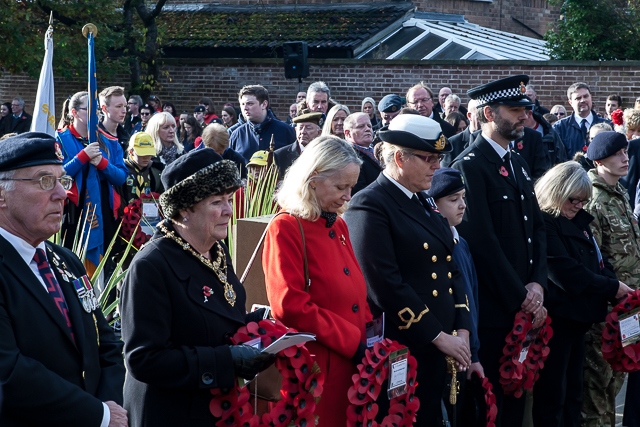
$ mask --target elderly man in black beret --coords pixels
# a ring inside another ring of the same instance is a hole
[[[63,170],[61,146],[55,139],[44,133],[29,132],[5,140],[0,146],[0,381],[3,386],[4,400],[0,415],[0,426],[86,426],[99,427],[128,425],[126,412],[122,407],[125,370],[122,355],[122,344],[116,337],[103,316],[81,261],[70,251],[47,241],[60,227],[66,193],[73,181]]]
[[[442,426],[441,402],[447,380],[447,356],[453,357],[461,371],[470,366],[469,330],[470,324],[469,309],[460,272],[452,259],[454,240],[449,226],[423,192],[430,188],[432,179],[444,152],[451,149],[438,124],[429,118],[411,114],[397,116],[386,130],[379,131],[385,168],[376,181],[355,195],[344,217],[348,225],[355,254],[362,268],[367,284],[371,310],[374,315],[386,314],[385,336],[394,339],[407,346],[418,362],[417,380],[419,384],[416,393],[420,400],[420,408],[415,426]]]
[[[517,75],[485,84],[468,91],[468,96],[475,101],[482,132],[454,161],[452,167],[463,172],[467,189],[467,210],[457,230],[468,242],[478,274],[479,316],[478,335],[482,344],[479,353],[486,375],[494,386],[498,410],[497,426],[522,426],[525,399],[504,395],[500,386],[500,362],[506,337],[513,327],[516,313],[521,310],[534,316],[534,327],[540,326],[547,315],[543,305],[547,276],[545,225],[533,189],[533,180],[529,167],[522,157],[509,149],[510,143],[523,135],[527,108],[532,102],[525,96],[527,75]]]

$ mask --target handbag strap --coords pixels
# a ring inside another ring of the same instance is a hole
[[[308,292],[311,285],[311,281],[309,275],[308,261],[307,256],[305,235],[303,229],[300,219],[297,216],[285,211],[281,211],[274,215],[274,216],[265,228],[243,273],[239,281],[243,284],[246,279],[258,253],[262,247],[268,230],[271,224],[277,216],[284,214],[289,214],[295,218],[299,226],[301,237],[303,252],[304,273],[305,283],[305,292]]]

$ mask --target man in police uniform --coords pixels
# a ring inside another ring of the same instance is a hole
[[[382,150],[386,167],[377,180],[354,196],[344,217],[348,225],[354,250],[366,279],[371,309],[375,316],[386,313],[385,336],[408,346],[418,362],[417,389],[420,405],[416,426],[442,426],[441,402],[447,380],[447,366],[445,356],[452,356],[463,371],[470,365],[469,333],[470,315],[461,275],[452,259],[454,239],[446,220],[435,210],[432,200],[426,198],[422,192],[430,188],[434,172],[438,169],[441,154],[451,149],[437,123],[429,118],[411,114],[396,116],[387,129],[378,132],[383,144]]]
[[[72,182],[63,169],[61,146],[53,137],[43,133],[29,132],[5,140],[0,146],[0,382],[3,386],[4,400],[0,413],[0,425],[9,427],[46,426],[110,427],[127,425],[127,413],[122,407],[125,370],[122,353],[122,342],[118,340],[104,318],[91,288],[83,279],[86,273],[81,262],[71,251],[45,241],[59,230],[66,193]]]
[[[500,385],[499,362],[507,335],[512,329],[516,313],[520,310],[533,314],[535,327],[540,326],[546,315],[543,305],[543,290],[547,280],[545,227],[533,190],[533,180],[527,164],[519,155],[508,150],[510,142],[522,137],[526,115],[525,108],[532,104],[524,95],[529,76],[519,75],[492,82],[469,90],[468,96],[477,101],[478,116],[482,131],[471,145],[456,158],[451,166],[463,172],[467,186],[467,209],[462,223],[457,227],[460,234],[468,241],[477,271],[479,286],[479,337],[482,344],[479,353],[486,375],[494,386],[498,409],[497,426],[522,426],[525,399],[503,395]]]

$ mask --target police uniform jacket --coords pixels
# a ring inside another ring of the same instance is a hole
[[[450,333],[455,329],[469,329],[469,316],[462,278],[452,258],[454,242],[452,234],[445,220],[430,206],[422,195],[422,206],[413,201],[382,173],[376,181],[355,196],[344,216],[351,234],[355,252],[366,278],[371,308],[374,315],[386,312],[385,336],[409,346],[410,350],[418,359],[434,349],[432,342],[440,332]]]
[[[234,288],[237,298],[233,307],[223,297],[223,285],[212,270],[174,241],[158,232],[134,258],[125,278],[121,298],[122,332],[127,370],[124,394],[130,427],[151,426],[155,427],[172,426],[213,426],[217,421],[209,411],[210,388],[231,388],[235,381],[234,367],[229,347],[229,337],[245,324],[245,292],[234,273],[226,247],[228,281]],[[212,293],[205,299],[203,286],[210,286]]]
[[[514,314],[519,311],[527,293],[525,285],[535,281],[545,288],[547,276],[546,241],[545,227],[533,188],[533,182],[526,163],[519,155],[511,155],[515,180],[508,162],[504,162],[481,133],[475,140],[453,163],[452,167],[461,171],[465,179],[467,208],[461,224],[456,227],[469,244],[477,271],[479,285],[480,327],[512,327],[514,320]],[[503,177],[502,166],[509,174]]]
[[[329,228],[324,218],[313,221],[300,219],[304,231],[310,282],[308,293],[305,289],[302,235],[296,219],[290,215],[284,214],[276,217],[269,227],[265,239],[262,260],[265,276],[267,295],[274,317],[288,326],[302,332],[310,332],[316,334],[316,341],[306,345],[325,376],[324,392],[315,412],[319,417],[320,426],[332,427],[345,425],[348,402],[347,392],[352,383],[351,376],[357,372],[356,365],[352,360],[361,342],[365,341],[365,324],[372,319],[367,302],[367,290],[363,276],[353,251],[345,222],[340,218]]]
[[[71,280],[86,274],[81,262],[70,250],[45,242],[48,260],[66,300],[75,343],[57,306],[33,272],[10,243],[0,236],[0,382],[3,387],[4,400],[0,413],[0,425],[8,427],[57,426],[99,427],[104,414],[103,402],[110,400],[122,405],[122,389],[124,381],[124,365],[122,357],[122,344],[115,336],[99,309],[89,313],[84,310]],[[58,268],[67,270],[66,281]]]

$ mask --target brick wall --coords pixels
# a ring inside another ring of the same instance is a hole
[[[376,100],[389,93],[404,94],[411,85],[421,80],[426,81],[436,93],[444,85],[450,86],[467,103],[466,90],[472,87],[500,77],[522,73],[530,75],[542,105],[550,108],[555,104],[566,105],[566,88],[575,81],[585,81],[591,86],[596,110],[603,111],[607,94],[620,93],[626,106],[632,106],[635,97],[640,94],[640,61],[624,63],[616,62],[591,62],[587,63],[553,62],[538,63],[534,62],[493,62],[489,61],[463,62],[370,61],[336,60],[312,60],[310,68],[311,74],[302,85],[303,91],[314,80],[323,80],[331,87],[333,99],[345,104],[353,111],[359,111],[362,97],[371,96]],[[186,109],[191,111],[202,95],[213,98],[218,112],[227,101],[237,103],[236,98],[239,88],[246,84],[263,84],[270,92],[273,109],[278,117],[285,118],[299,88],[298,81],[285,79],[281,60],[209,60],[209,63],[180,63],[170,62],[164,66],[169,75],[162,79],[163,89],[156,93],[161,99],[173,102],[179,110]],[[14,95],[21,95],[26,101],[26,111],[32,112],[37,86],[37,80],[22,76],[2,74],[0,78],[0,101],[9,101]],[[77,91],[86,88],[86,82],[57,79],[55,83],[58,118],[64,98]],[[115,84],[127,86],[129,80],[124,76],[118,80],[100,83],[99,88]]]
[[[413,4],[417,7],[418,11],[427,12],[435,12],[455,14],[463,14],[469,22],[483,26],[536,38],[536,34],[517,22],[513,21],[512,17],[517,19],[538,33],[543,35],[558,19],[560,14],[558,6],[551,6],[546,0],[495,0],[491,1],[463,0],[413,0]],[[238,0],[201,0],[197,3],[207,4],[212,3],[230,5],[246,5],[299,4],[343,3],[389,1],[388,0]],[[196,3],[192,0],[172,0],[171,4],[185,4]]]

